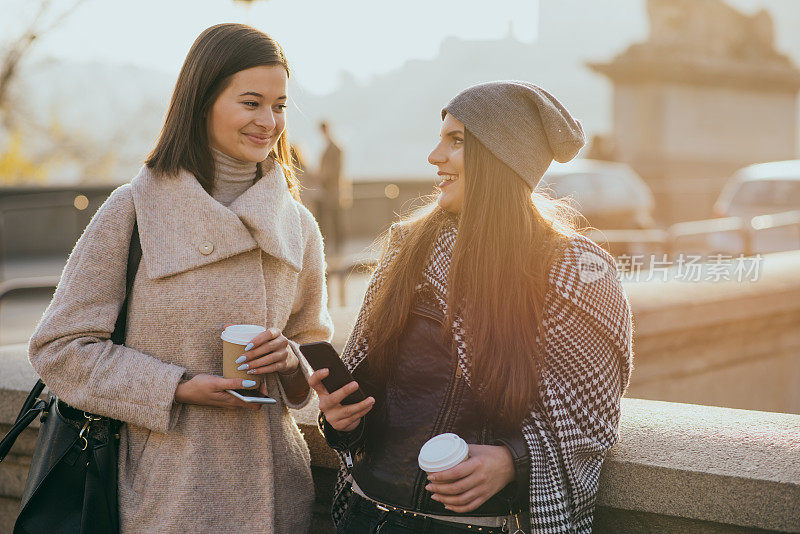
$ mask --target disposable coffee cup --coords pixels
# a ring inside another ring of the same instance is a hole
[[[236,363],[236,360],[245,352],[245,348],[253,339],[266,330],[266,328],[258,325],[239,324],[229,326],[222,332],[221,336],[223,348],[223,377],[229,379],[235,379],[252,380],[257,383],[249,388],[240,387],[235,389],[256,389],[260,386],[261,376],[247,374],[246,370],[237,370],[241,363]]]
[[[418,458],[419,467],[424,471],[430,474],[447,470],[457,465],[468,458],[469,452],[467,443],[457,435],[453,433],[445,433],[433,437],[422,446]]]

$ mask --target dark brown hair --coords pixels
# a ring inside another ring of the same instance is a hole
[[[192,46],[184,62],[175,86],[165,121],[156,146],[146,160],[147,166],[161,173],[172,175],[183,169],[193,174],[209,194],[213,185],[214,163],[210,149],[207,128],[207,116],[220,93],[227,87],[233,75],[240,71],[255,67],[280,65],[290,72],[289,65],[279,44],[266,34],[249,26],[231,23],[212,26],[201,33]],[[282,167],[291,193],[297,198],[297,184],[294,174],[287,136],[285,131],[279,139],[271,155]],[[262,164],[258,163],[256,179],[260,179],[263,174]]]
[[[499,425],[518,426],[529,413],[536,397],[539,372],[543,363],[541,352],[545,337],[542,316],[550,266],[561,247],[576,233],[579,215],[567,202],[535,192],[514,172],[466,130],[465,135],[465,188],[463,205],[457,221],[458,229],[452,257],[447,296],[448,314],[442,334],[444,340],[450,339],[453,314],[457,312],[463,317],[471,359],[473,387],[481,391],[481,404],[499,415]],[[390,376],[399,339],[414,301],[414,292],[436,236],[446,224],[451,224],[454,217],[437,206],[431,213],[409,223],[409,230],[395,258],[387,267],[382,287],[367,321],[371,366],[383,380]]]

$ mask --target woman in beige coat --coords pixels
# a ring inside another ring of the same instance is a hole
[[[297,200],[285,131],[288,66],[280,46],[262,32],[242,25],[228,24],[209,28],[196,40],[182,68],[159,142],[137,177],[114,191],[89,224],[69,258],[56,293],[30,341],[30,361],[50,389],[74,407],[123,421],[119,455],[119,506],[122,532],[227,532],[300,533],[308,530],[314,494],[307,447],[287,409],[304,405],[311,398],[296,343],[330,339],[332,325],[327,311],[321,236],[313,217]],[[244,386],[241,380],[222,379],[220,325],[224,323],[260,324],[268,328],[246,351],[248,372],[266,377],[263,390],[279,400],[277,404],[259,408],[236,399],[224,390]],[[125,291],[125,277],[130,235],[137,222],[143,255],[129,300],[128,330],[124,347],[109,340]]]

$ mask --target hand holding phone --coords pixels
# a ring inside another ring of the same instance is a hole
[[[300,345],[301,352],[311,366],[316,371],[323,369],[329,369],[328,375],[322,379],[322,383],[330,394],[355,381],[345,365],[340,358],[334,347],[330,343],[324,342],[317,342]],[[366,397],[362,391],[358,388],[342,400],[341,404],[346,405],[354,404],[363,401]]]
[[[362,417],[370,411],[375,402],[374,398],[365,396],[339,357],[334,348],[327,343],[302,344],[300,349],[306,359],[315,371],[309,378],[308,383],[316,392],[319,398],[319,408],[325,414],[325,418],[334,429],[341,432],[346,432],[354,430],[360,422]]]

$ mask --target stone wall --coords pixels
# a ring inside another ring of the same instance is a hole
[[[800,414],[800,265],[800,250],[763,255],[756,282],[725,281],[709,282],[650,281],[625,283],[625,287],[634,311],[634,367],[628,397]]]

